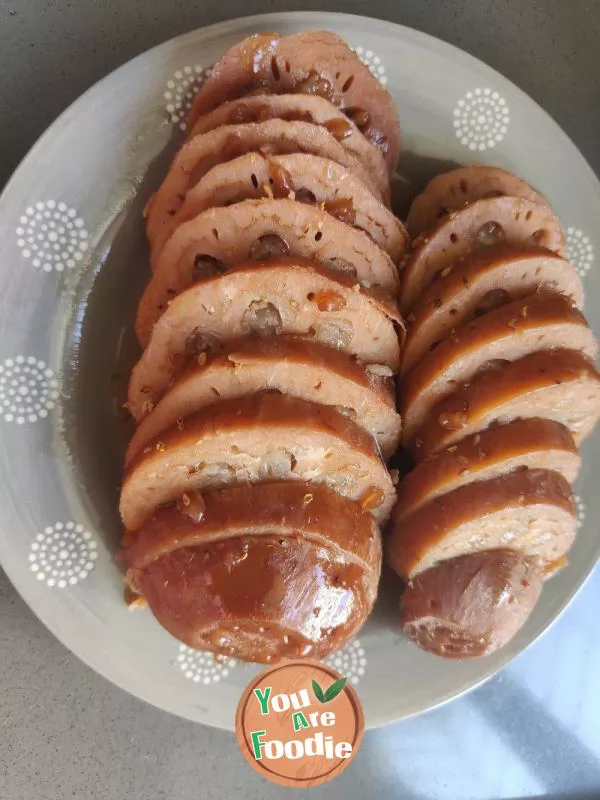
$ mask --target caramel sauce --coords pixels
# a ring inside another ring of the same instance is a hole
[[[357,564],[346,562],[327,548],[306,542],[299,536],[279,536],[265,533],[258,536],[243,536],[179,549],[159,558],[139,574],[140,587],[154,613],[166,629],[192,646],[202,645],[239,657],[266,662],[292,656],[307,656],[321,644],[343,638],[364,608],[364,569]]]

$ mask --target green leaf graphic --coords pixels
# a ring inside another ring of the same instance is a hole
[[[326,691],[324,695],[324,702],[332,701],[343,689],[346,683],[347,679],[346,677],[342,677],[333,683]]]
[[[312,685],[313,691],[316,697],[321,703],[325,703],[325,699],[323,691],[317,681],[313,678]]]

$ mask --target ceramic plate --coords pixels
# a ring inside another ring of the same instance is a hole
[[[127,377],[137,352],[132,329],[134,306],[148,275],[142,209],[163,174],[180,136],[193,93],[208,69],[230,45],[259,30],[276,30],[285,34],[312,28],[330,28],[343,36],[392,94],[400,111],[405,146],[399,170],[414,191],[429,177],[455,163],[482,162],[501,166],[524,177],[549,198],[567,231],[570,257],[584,281],[591,323],[600,326],[600,319],[591,312],[600,305],[600,275],[593,258],[600,250],[600,185],[574,145],[539,107],[506,79],[465,53],[423,34],[386,22],[338,14],[294,13],[243,19],[206,28],[165,43],[120,68],[86,93],[51,126],[19,167],[0,199],[0,548],[3,567],[31,608],[59,639],[90,666],[127,691],[166,710],[209,725],[232,729],[237,699],[257,667],[189,650],[163,631],[148,611],[128,611],[123,601],[123,582],[114,558],[121,532],[117,511],[118,490],[125,441],[130,432],[122,405]],[[376,726],[427,710],[482,682],[533,641],[560,613],[586,578],[598,557],[600,434],[584,446],[584,469],[577,485],[580,529],[569,567],[547,585],[534,615],[509,646],[491,657],[464,663],[448,662],[423,653],[401,635],[397,626],[397,584],[385,575],[378,607],[355,641],[330,661],[356,684],[369,726]]]

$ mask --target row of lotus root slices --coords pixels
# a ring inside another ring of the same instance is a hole
[[[396,487],[385,462],[398,448],[401,432],[393,379],[400,369],[404,328],[398,306],[399,266],[405,258],[409,236],[389,208],[390,176],[399,151],[399,121],[390,96],[340,38],[325,31],[280,38],[274,34],[257,35],[232,48],[215,67],[193,102],[187,137],[146,211],[152,275],[137,310],[136,331],[144,351],[131,376],[127,405],[138,425],[127,452],[120,507],[125,529],[123,554],[130,590],[144,598],[161,624],[189,646],[251,661],[270,662],[285,656],[324,656],[347,643],[368,616],[376,596],[381,566],[381,525],[387,521],[396,500]]]
[[[447,657],[464,658],[486,654],[503,645],[520,629],[537,602],[544,581],[565,565],[576,531],[576,509],[571,488],[580,466],[579,444],[592,432],[600,413],[600,376],[593,365],[599,346],[582,313],[583,291],[576,271],[566,259],[566,245],[561,225],[544,198],[519,178],[495,168],[471,166],[436,177],[413,203],[406,225],[414,239],[402,276],[401,307],[406,316],[408,329],[399,384],[399,407],[403,420],[403,444],[417,463],[401,482],[387,546],[387,560],[407,584],[401,603],[402,626],[422,648]]]

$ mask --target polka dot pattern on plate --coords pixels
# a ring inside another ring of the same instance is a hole
[[[331,656],[325,659],[324,662],[348,678],[352,684],[357,684],[365,674],[367,664],[367,660],[365,652],[359,641],[355,639],[344,648]]]
[[[369,69],[372,74],[384,87],[388,82],[384,66],[381,61],[381,58],[372,51],[359,46],[352,49],[358,57]]]
[[[19,355],[14,358],[5,359],[0,365],[0,416],[7,422],[21,425],[28,422],[33,423],[48,416],[49,412],[54,408],[59,397],[59,383],[53,372],[44,361],[35,358]]]
[[[580,229],[573,227],[568,227],[566,231],[567,247],[567,258],[574,266],[580,277],[584,277],[590,269],[594,261],[595,257],[594,248],[588,236]]]
[[[60,272],[73,268],[82,261],[88,248],[88,233],[84,226],[84,222],[75,209],[69,207],[63,202],[48,200],[39,202],[26,208],[25,212],[20,218],[16,230],[17,244],[25,258],[37,269],[47,272],[55,271]]]
[[[474,151],[482,151],[493,148],[505,138],[510,120],[510,113],[505,99],[496,92],[489,88],[477,88],[472,91],[467,92],[465,96],[459,100],[454,112],[454,123],[455,133],[463,145]]]
[[[183,132],[186,128],[188,116],[195,96],[202,84],[211,74],[211,68],[204,68],[200,65],[186,66],[176,71],[171,79],[167,82],[164,97],[166,104],[166,110],[172,124],[176,124]]]
[[[37,580],[44,582],[47,586],[61,589],[78,583],[87,577],[94,567],[98,556],[97,544],[92,535],[83,525],[70,521],[65,523],[59,522],[45,528],[43,532],[38,533],[30,546],[29,561],[30,570],[35,574]]]
[[[179,649],[176,665],[187,678],[195,683],[209,684],[218,682],[228,676],[230,672],[238,662],[232,658],[223,658],[215,657],[211,652],[199,651],[182,644]]]
[[[579,495],[574,495],[574,498],[576,506],[577,521],[576,526],[578,531],[582,529],[585,522],[586,514],[585,505],[582,499]]]

